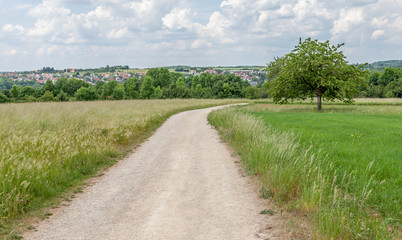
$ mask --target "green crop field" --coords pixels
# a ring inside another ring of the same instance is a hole
[[[312,234],[315,238],[334,239],[399,239],[401,229],[402,177],[402,106],[382,105],[387,103],[376,100],[372,105],[335,105],[325,106],[323,112],[319,113],[314,110],[314,106],[303,104],[280,105],[266,104],[257,104],[235,109],[230,109],[214,112],[210,117],[210,122],[216,126],[227,140],[236,148],[249,172],[260,176],[263,196],[268,196],[290,208],[306,213],[315,227]],[[368,101],[359,104],[370,104]]]
[[[137,100],[135,101],[108,101],[86,102],[47,103],[0,104],[0,230],[0,235],[10,234],[19,218],[28,212],[42,207],[51,201],[72,190],[72,187],[82,184],[83,180],[93,175],[99,170],[113,164],[117,159],[121,158],[139,142],[144,140],[172,114],[185,110],[232,103],[236,100]]]

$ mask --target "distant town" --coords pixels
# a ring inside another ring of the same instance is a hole
[[[43,85],[46,81],[50,80],[54,83],[60,78],[65,78],[69,79],[73,78],[83,80],[88,83],[95,84],[100,81],[107,82],[113,80],[122,83],[126,80],[133,77],[141,78],[146,75],[146,74],[149,69],[134,69],[127,66],[113,66],[111,67],[107,66],[94,69],[78,69],[70,68],[62,70],[54,70],[54,68],[49,67],[45,67],[41,70],[20,72],[4,72],[0,73],[0,76],[8,78],[15,82],[15,81],[24,82],[36,82]],[[265,81],[266,71],[264,71],[264,67],[259,66],[221,67],[199,67],[177,66],[165,67],[170,71],[179,73],[185,76],[191,76],[200,75],[204,73],[215,75],[220,75],[233,74],[240,77],[242,80],[246,80],[252,85],[256,85]]]

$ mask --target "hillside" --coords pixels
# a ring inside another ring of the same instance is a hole
[[[381,71],[388,67],[398,68],[402,68],[402,60],[389,60],[387,61],[380,61],[369,64],[366,67],[366,69],[378,71]]]

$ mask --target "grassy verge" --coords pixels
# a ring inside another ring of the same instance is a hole
[[[71,191],[73,187],[94,174],[99,170],[107,167],[126,154],[128,149],[132,148],[135,143],[149,135],[170,116],[181,111],[231,103],[235,100],[151,100],[149,101],[117,101],[95,102],[45,103],[6,104],[0,105],[0,228],[0,234],[4,236],[10,233],[11,229],[20,216],[44,206],[51,200],[60,196],[64,193]]]
[[[323,113],[316,113],[313,106],[297,105],[287,105],[283,106],[258,104],[241,108],[232,108],[213,112],[209,117],[209,121],[218,129],[223,136],[239,153],[250,174],[255,174],[260,177],[262,185],[262,195],[271,197],[279,203],[308,215],[314,224],[313,235],[318,239],[396,239],[400,238],[401,202],[402,189],[401,182],[401,164],[402,152],[400,146],[402,131],[400,119],[401,113],[401,106],[328,106]]]
[[[345,103],[343,102],[338,100],[332,101],[323,100],[323,108],[326,108],[327,105],[332,106],[346,105],[347,106],[359,106],[363,105],[370,106],[401,106],[402,104],[402,99],[400,98],[355,98],[353,103],[351,104]],[[310,100],[312,99],[308,99],[304,100],[295,100],[290,104],[306,105],[310,105],[317,106],[317,104],[316,99]],[[254,102],[263,103],[273,103],[272,99],[265,99],[263,100],[258,100]]]

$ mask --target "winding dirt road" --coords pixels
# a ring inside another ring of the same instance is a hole
[[[134,153],[111,168],[92,185],[86,188],[84,193],[78,194],[69,206],[56,210],[53,216],[39,223],[35,231],[31,230],[24,234],[24,239],[64,239],[68,240],[89,239],[144,239],[185,240],[200,239],[210,240],[239,239],[284,239],[277,216],[263,215],[259,212],[267,207],[266,202],[258,198],[258,193],[250,178],[242,176],[240,164],[236,164],[231,151],[220,139],[216,131],[207,122],[207,113],[216,108],[211,108],[185,112],[172,116],[144,143],[136,149]]]

